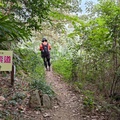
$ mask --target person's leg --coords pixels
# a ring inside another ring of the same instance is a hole
[[[47,62],[49,67],[49,72],[50,70],[50,65],[51,67],[50,58],[47,58]]]
[[[44,65],[47,71],[47,62],[45,57],[43,57]]]

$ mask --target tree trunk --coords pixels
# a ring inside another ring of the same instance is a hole
[[[113,75],[114,75],[111,87],[110,92],[110,96],[114,94],[115,90],[118,77],[117,76],[117,72],[118,62],[117,49],[117,31],[116,26],[115,24],[113,31],[113,73],[114,71]]]

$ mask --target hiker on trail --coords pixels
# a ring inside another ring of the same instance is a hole
[[[46,38],[44,38],[43,37],[42,42],[39,49],[40,49],[41,53],[41,57],[43,58],[45,68],[47,68],[45,69],[50,71],[50,64],[51,66],[50,59],[50,53],[51,47],[49,43],[48,43]]]

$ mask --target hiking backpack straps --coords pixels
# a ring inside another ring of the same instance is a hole
[[[43,50],[41,51],[43,56],[45,56],[49,55],[48,46],[48,42],[46,45],[42,44]]]

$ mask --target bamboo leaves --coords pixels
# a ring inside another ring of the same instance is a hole
[[[24,28],[21,28],[20,24],[14,21],[10,21],[8,17],[8,16],[1,15],[3,14],[1,12],[0,21],[0,42],[7,41],[11,40],[24,39],[28,38],[28,32],[25,32]]]

